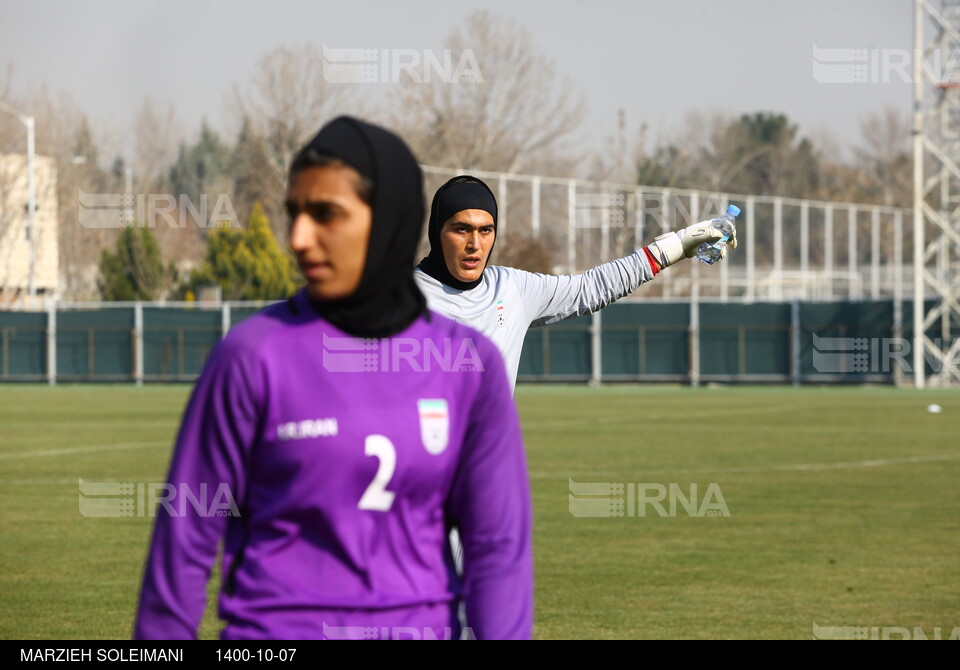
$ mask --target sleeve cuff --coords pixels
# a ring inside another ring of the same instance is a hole
[[[647,247],[643,247],[643,251],[644,251],[652,269],[654,276],[656,276],[661,269],[660,265],[654,256]]]

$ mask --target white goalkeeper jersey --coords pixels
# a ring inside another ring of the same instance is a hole
[[[600,265],[581,274],[560,276],[540,274],[502,266],[488,266],[483,272],[480,284],[470,290],[461,290],[445,285],[416,267],[414,275],[431,309],[454,320],[472,327],[490,338],[502,352],[511,386],[515,387],[521,353],[526,333],[529,328],[551,324],[567,318],[591,313],[629,294],[656,274],[644,249],[639,249],[628,256]]]

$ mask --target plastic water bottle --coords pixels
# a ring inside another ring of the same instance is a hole
[[[725,213],[711,221],[713,227],[719,230],[723,233],[723,237],[719,240],[713,243],[704,242],[699,247],[697,253],[697,258],[704,263],[710,265],[715,264],[721,257],[722,250],[726,243],[733,235],[735,228],[735,218],[740,214],[741,210],[736,206],[731,204]]]

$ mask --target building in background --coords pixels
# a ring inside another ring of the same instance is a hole
[[[31,244],[28,233],[28,181],[26,156],[19,154],[0,154],[0,309],[41,307],[46,299],[57,295],[59,290],[58,211],[55,162],[51,156],[36,156],[36,206],[34,218],[34,281],[36,297],[32,302],[29,295]]]

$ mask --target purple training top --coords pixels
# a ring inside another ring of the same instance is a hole
[[[206,600],[206,587],[221,539],[224,543],[219,614],[226,624],[221,638],[313,639],[362,637],[459,638],[458,600],[465,600],[468,625],[476,638],[528,638],[532,635],[533,591],[530,493],[518,417],[500,353],[482,334],[432,312],[392,338],[367,340],[350,337],[319,316],[303,292],[240,323],[213,349],[186,408],[167,481],[175,490],[170,506],[159,506],[134,629],[135,639],[195,638]],[[464,555],[464,577],[458,579],[447,542],[450,525],[459,526]],[[194,504],[206,488],[207,506]]]

